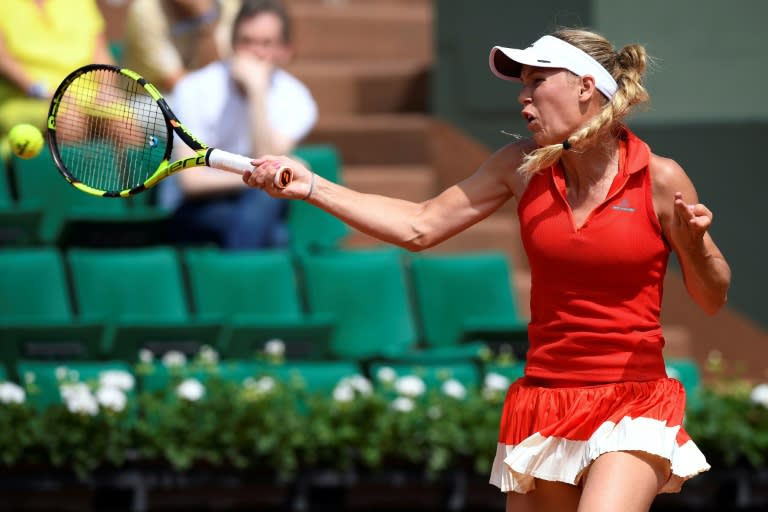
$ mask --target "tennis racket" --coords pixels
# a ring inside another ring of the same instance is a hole
[[[94,195],[108,197],[126,197],[143,192],[172,174],[188,168],[204,166],[240,174],[252,170],[251,158],[209,147],[195,137],[176,117],[159,91],[135,71],[106,64],[90,64],[75,70],[64,79],[57,89],[51,101],[47,124],[49,149],[57,169],[68,182],[79,190]],[[193,156],[170,162],[173,147],[174,133],[188,146],[197,153]],[[285,188],[292,180],[292,169],[283,167],[277,171],[274,183],[277,188]]]

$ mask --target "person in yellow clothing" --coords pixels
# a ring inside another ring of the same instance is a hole
[[[125,67],[134,70],[166,93],[170,93],[178,80],[188,73],[229,55],[231,48],[231,28],[243,0],[132,0],[127,12],[124,41],[123,56]]]
[[[113,59],[109,51],[105,30],[105,23],[95,0],[3,0],[3,14],[0,18],[0,144],[5,145],[5,138],[12,127],[20,123],[28,123],[44,129],[51,96],[60,82],[75,68],[91,63],[112,63]]]

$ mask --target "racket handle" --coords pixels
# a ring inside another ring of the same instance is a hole
[[[213,168],[230,172],[241,174],[253,170],[253,165],[251,164],[252,158],[247,157],[240,155],[217,149],[209,148],[206,153],[206,165]]]
[[[222,150],[211,148],[207,152],[205,157],[207,166],[218,169],[243,175],[247,171],[253,171],[252,158],[232,153]],[[281,167],[275,175],[274,180],[275,187],[279,189],[283,189],[291,183],[293,176],[293,172],[291,168],[287,167]]]

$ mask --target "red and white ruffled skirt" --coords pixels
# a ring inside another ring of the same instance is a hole
[[[682,427],[685,405],[685,391],[678,380],[667,378],[642,382],[629,382],[581,387],[560,387],[554,388],[535,386],[523,378],[511,384],[505,400],[496,455],[489,482],[505,492],[525,493],[534,489],[535,478],[578,485],[585,469],[601,454],[617,451],[644,451],[670,461],[671,477],[660,492],[678,492],[685,480],[709,469],[704,456]]]

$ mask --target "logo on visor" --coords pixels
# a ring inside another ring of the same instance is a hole
[[[538,59],[537,58],[537,62],[546,63],[551,63],[551,61],[550,60]]]

